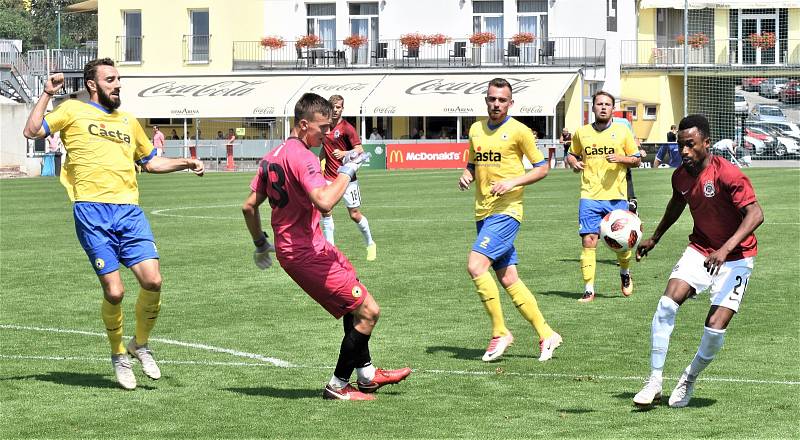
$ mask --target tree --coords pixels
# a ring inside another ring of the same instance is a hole
[[[67,0],[30,0],[30,15],[32,19],[33,39],[34,44],[46,45],[51,48],[58,47],[57,34],[57,23],[58,19],[56,11],[61,11],[61,48],[68,48],[78,47],[83,43],[97,40],[97,15],[85,13],[64,13],[62,9],[75,2]]]
[[[23,49],[27,49],[32,42],[33,36],[32,21],[29,13],[21,6],[20,2],[9,0],[0,0],[0,39],[23,40]]]

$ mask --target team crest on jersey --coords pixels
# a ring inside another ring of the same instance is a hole
[[[337,139],[339,138],[341,134],[339,130],[337,128],[334,132],[334,138]]]
[[[714,197],[715,195],[715,189],[712,180],[708,180],[704,182],[703,188],[704,196],[708,198]]]
[[[351,292],[351,293],[354,298],[358,298],[362,296],[362,291],[360,287],[360,286],[355,285],[357,286],[354,286]]]
[[[96,258],[94,262],[95,267],[99,270],[101,270],[105,267],[105,263],[103,259],[99,258]]]

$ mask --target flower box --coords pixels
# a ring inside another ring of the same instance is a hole
[[[709,37],[702,32],[698,32],[693,34],[689,35],[688,44],[691,48],[698,49],[704,48],[709,42]],[[679,35],[675,38],[678,45],[685,45],[685,40],[683,35]]]
[[[426,36],[419,33],[413,33],[401,35],[400,40],[401,44],[407,48],[412,49],[419,48],[426,40]]]
[[[536,37],[532,33],[526,32],[521,32],[512,36],[510,40],[515,46],[519,46],[523,44],[529,44],[534,42]]]
[[[368,41],[367,37],[363,35],[352,35],[344,39],[343,44],[355,50],[367,45]]]
[[[262,47],[268,48],[274,50],[280,49],[284,47],[285,43],[284,39],[278,36],[268,36],[261,39],[260,43]]]
[[[450,37],[440,33],[428,35],[424,38],[426,43],[432,45],[440,45],[445,44],[451,41]]]
[[[315,47],[321,45],[321,39],[318,35],[310,34],[298,38],[295,44],[296,47],[301,48]]]
[[[476,46],[481,46],[484,44],[491,43],[496,41],[496,35],[490,32],[477,32],[470,36],[469,39],[470,43]]]
[[[766,49],[770,49],[775,47],[776,40],[775,33],[769,32],[763,32],[765,33],[758,34],[754,33],[749,35],[748,38],[749,43],[755,48]]]

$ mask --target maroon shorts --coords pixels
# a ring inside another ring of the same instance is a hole
[[[338,319],[359,307],[368,293],[367,289],[360,282],[352,265],[338,249],[326,242],[326,248],[321,252],[313,254],[302,260],[279,258],[282,267],[291,278],[310,296],[331,314]]]

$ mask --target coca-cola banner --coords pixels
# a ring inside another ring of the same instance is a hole
[[[367,98],[362,105],[362,114],[368,116],[472,116],[487,115],[485,97],[489,81],[495,77],[505,78],[512,85],[514,104],[508,112],[513,116],[538,116],[555,115],[555,107],[575,78],[575,73],[538,73],[534,74],[512,73],[490,73],[481,74],[402,74],[388,75]]]
[[[287,109],[287,114],[292,114],[295,102],[305,93],[312,92],[327,98],[333,95],[341,95],[344,99],[343,116],[360,116],[361,112],[361,104],[366,98],[385,77],[384,73],[374,75],[334,75],[316,76],[310,77],[308,81],[304,83],[289,102]]]
[[[122,108],[138,117],[158,118],[237,117],[286,116],[286,106],[295,93],[310,77],[304,75],[290,76],[265,76],[218,76],[124,77],[121,82],[122,86],[121,91]]]

